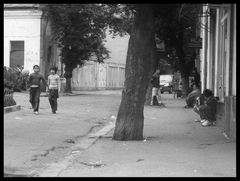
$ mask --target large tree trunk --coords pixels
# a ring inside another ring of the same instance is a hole
[[[73,69],[66,66],[65,69],[64,77],[66,78],[66,87],[64,92],[67,93],[72,93],[72,89],[71,84],[72,73]]]
[[[65,93],[72,93],[71,82],[71,78],[67,77],[69,78],[66,78],[66,84]]]
[[[144,105],[146,97],[146,93],[151,76],[151,68],[153,64],[155,57],[155,39],[154,24],[153,9],[153,5],[144,4],[140,5],[136,5],[137,9],[133,30],[130,37],[128,47],[124,88],[122,92],[122,98],[117,117],[113,138],[115,140],[143,140],[143,133],[144,117],[143,113]]]
[[[183,98],[187,97],[188,93],[189,87],[188,77],[186,76],[182,76],[182,94]]]
[[[151,82],[149,82],[147,90],[146,97],[145,105],[150,105],[151,104],[152,94],[152,86]]]

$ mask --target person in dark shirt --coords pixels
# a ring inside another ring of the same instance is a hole
[[[206,126],[215,125],[216,117],[216,106],[217,102],[213,95],[212,91],[208,89],[205,89],[203,93],[204,97],[205,100],[203,104],[199,106],[198,105],[194,106],[194,108],[193,110],[200,115],[202,126]],[[196,120],[194,121],[198,121],[200,120]]]
[[[159,105],[160,101],[160,92],[159,94],[160,82],[159,80],[160,76],[160,71],[158,68],[155,73],[153,75],[151,80],[152,88],[152,94],[151,105]]]
[[[193,108],[196,101],[196,98],[200,96],[201,94],[201,93],[200,89],[197,85],[193,84],[193,91],[189,93],[186,99],[186,104],[185,108]]]
[[[174,99],[177,98],[181,97],[181,88],[180,90],[181,82],[181,74],[179,70],[178,69],[175,73],[174,71],[173,80],[173,97]]]
[[[34,65],[33,67],[34,73],[30,74],[28,81],[28,83],[30,87],[30,100],[29,100],[32,106],[34,114],[38,114],[39,109],[40,97],[41,90],[40,83],[41,82],[47,86],[47,84],[42,74],[39,73],[40,69],[38,65]]]

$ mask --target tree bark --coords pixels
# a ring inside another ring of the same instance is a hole
[[[72,93],[71,82],[71,78],[66,78],[66,86],[65,93]]]
[[[142,140],[143,138],[144,117],[143,113],[145,100],[146,100],[146,93],[151,76],[151,68],[153,64],[155,57],[155,35],[154,26],[153,5],[144,4],[136,5],[137,7],[133,30],[130,37],[128,47],[124,88],[122,92],[122,98],[119,109],[116,122],[113,138],[115,140]]]
[[[72,73],[73,69],[72,68],[68,68],[66,65],[65,70],[64,76],[66,79],[66,87],[64,92],[67,93],[72,93],[72,89],[71,84]]]
[[[150,81],[147,89],[146,98],[145,105],[150,105],[151,104],[152,94],[152,85]]]

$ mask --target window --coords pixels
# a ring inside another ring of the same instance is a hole
[[[24,41],[10,41],[10,67],[13,67],[11,68],[18,66],[24,66]]]

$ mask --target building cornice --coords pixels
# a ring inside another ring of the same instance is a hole
[[[13,11],[9,11],[5,9],[4,12],[4,18],[18,18],[16,19],[23,18],[37,18],[37,19],[41,18],[42,14],[42,11],[40,10],[32,10],[34,9],[28,10],[23,10]]]
[[[35,8],[33,9],[39,8],[40,5],[38,4],[4,4],[4,9],[8,9],[8,10],[12,9],[16,10],[14,9],[28,9],[31,8],[29,9]]]

